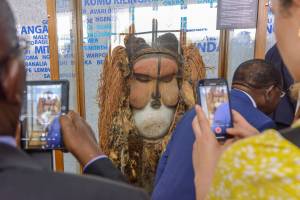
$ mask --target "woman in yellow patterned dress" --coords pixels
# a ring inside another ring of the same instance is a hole
[[[285,139],[284,135],[274,130],[269,130],[261,134],[250,125],[237,113],[233,111],[234,124],[234,128],[228,130],[228,133],[243,138],[248,137],[231,144],[235,141],[227,141],[224,145],[220,145],[216,140],[209,127],[208,122],[200,107],[196,107],[197,115],[192,123],[196,138],[194,145],[193,156],[193,161],[195,173],[196,196],[197,200],[212,199],[224,199],[228,200],[239,199],[263,199],[274,200],[280,199],[285,200],[289,199],[293,200],[300,199],[300,148],[294,144],[295,141]],[[275,17],[275,31],[278,47],[282,57],[290,72],[296,82],[300,82],[300,0],[271,0],[272,9]],[[299,123],[297,123],[291,128],[290,132],[297,132],[295,128]]]

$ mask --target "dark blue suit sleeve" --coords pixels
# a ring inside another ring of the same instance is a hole
[[[276,124],[272,121],[269,121],[265,123],[260,127],[257,129],[261,132],[262,132],[268,129],[277,129],[277,128]]]
[[[160,160],[158,165],[157,172],[154,189],[152,193],[152,200],[172,200],[195,199],[194,182],[194,175],[192,163],[192,147],[195,139],[192,128],[192,121],[195,115],[194,109],[193,109],[185,114],[177,125],[171,137],[171,139],[167,147],[166,151]]]
[[[162,155],[159,161],[156,173],[155,180],[155,184],[153,185],[157,185],[158,181],[159,183],[160,178],[163,173],[168,160],[169,155],[172,150],[172,146],[174,138],[175,138],[178,133],[177,132],[182,129],[180,128],[184,123],[186,116],[183,116],[183,117],[178,123],[175,129],[172,134],[171,138],[168,144],[167,145],[165,152]]]
[[[169,142],[165,151],[162,155],[159,161],[156,173],[155,180],[155,184],[153,185],[157,185],[157,182],[158,184],[160,178],[164,171],[165,167],[166,166],[169,154],[172,144],[172,138]],[[175,131],[174,130],[173,135],[177,132]]]
[[[274,59],[273,58],[275,52],[275,48],[277,47],[273,46],[266,54],[265,56],[265,60],[270,62]]]

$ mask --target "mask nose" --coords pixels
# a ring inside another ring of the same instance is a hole
[[[160,98],[161,100],[161,95],[159,91],[159,82],[160,72],[161,62],[161,58],[159,55],[158,59],[157,74],[157,78],[155,87],[155,91],[153,92],[151,96],[152,96],[153,101],[151,103],[151,107],[155,109],[159,109],[161,107],[161,103]]]
[[[153,99],[151,103],[151,107],[155,109],[159,109],[161,106],[161,102],[160,100],[161,96],[158,90],[157,90],[153,93],[152,94],[152,99]]]

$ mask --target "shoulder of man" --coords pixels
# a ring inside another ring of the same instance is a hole
[[[148,195],[142,190],[131,186],[127,184],[114,181],[105,178],[94,176],[83,176],[59,173],[55,173],[50,171],[25,168],[14,168],[12,169],[0,174],[0,178],[4,184],[1,187],[0,196],[4,197],[5,196],[12,200],[17,199],[30,199],[34,200],[41,199],[49,200],[56,199],[56,200],[69,199],[77,200],[82,199],[90,200],[103,199],[143,199],[149,199]],[[7,180],[4,183],[3,180]],[[14,188],[12,190],[8,188]]]

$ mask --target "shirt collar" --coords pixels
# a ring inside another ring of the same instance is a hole
[[[253,98],[246,92],[242,90],[234,88],[234,89],[239,91],[245,94],[250,100],[255,108],[257,108],[257,105]]]
[[[10,136],[0,136],[0,143],[3,143],[11,146],[16,147],[16,141],[14,137]]]

